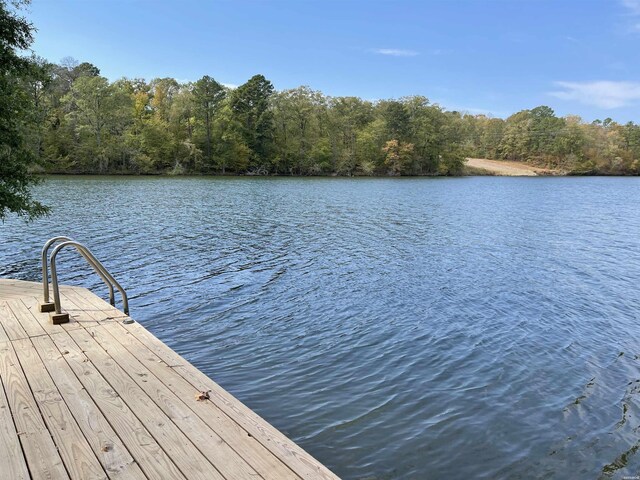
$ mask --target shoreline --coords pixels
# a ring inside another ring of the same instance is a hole
[[[469,157],[465,159],[462,172],[457,175],[446,175],[435,173],[428,173],[420,175],[371,175],[359,174],[349,175],[327,174],[305,175],[295,174],[291,175],[279,174],[267,174],[263,175],[234,173],[194,172],[173,173],[169,172],[137,172],[125,171],[103,172],[58,172],[35,171],[32,173],[40,177],[53,176],[95,176],[180,178],[197,177],[246,178],[377,178],[385,179],[412,178],[453,178],[481,176],[530,177],[546,177],[550,176],[563,177],[574,177],[578,176],[593,177],[636,177],[640,174],[611,174],[584,172],[570,172],[554,169],[538,167],[527,163],[515,161],[474,158]]]

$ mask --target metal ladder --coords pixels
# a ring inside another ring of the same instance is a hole
[[[66,236],[59,236],[50,239],[45,244],[42,250],[43,298],[43,302],[40,306],[40,312],[50,312],[51,319],[54,324],[65,323],[69,321],[69,314],[62,311],[60,299],[58,278],[56,264],[56,258],[59,252],[66,247],[74,247],[100,277],[107,286],[109,290],[109,301],[112,306],[115,306],[115,295],[114,287],[121,293],[124,314],[128,316],[123,321],[123,323],[133,323],[133,321],[129,316],[129,307],[127,294],[123,288],[107,270],[104,266],[91,252],[86,246]],[[51,281],[54,302],[50,302],[49,292],[49,265],[50,263]],[[47,263],[49,250],[55,243],[59,243],[54,248]]]

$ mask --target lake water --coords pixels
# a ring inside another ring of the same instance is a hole
[[[640,281],[640,178],[301,179],[54,177],[37,189],[37,196],[55,208],[51,217],[26,225],[13,217],[0,226],[0,276],[39,281],[39,250],[47,238],[63,233],[87,244],[129,292],[132,316],[344,479],[591,478],[640,474]],[[63,281],[89,287],[105,298],[105,286],[69,251],[60,260]]]

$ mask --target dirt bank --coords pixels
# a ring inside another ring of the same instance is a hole
[[[531,166],[520,162],[504,161],[474,158],[467,158],[465,164],[467,167],[471,167],[471,175],[474,169],[484,170],[489,174],[504,176],[527,176],[550,175],[558,174],[559,173],[552,170],[541,168]]]

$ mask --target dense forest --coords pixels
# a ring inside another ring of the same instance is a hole
[[[640,174],[640,126],[633,123],[619,124],[609,119],[587,123],[575,116],[557,117],[551,108],[543,106],[521,111],[505,119],[448,111],[420,96],[371,102],[355,97],[331,97],[305,86],[277,92],[267,78],[258,74],[236,88],[228,88],[208,75],[194,82],[182,83],[172,78],[107,80],[96,66],[67,58],[57,65],[39,58],[32,58],[32,74],[23,87],[32,106],[27,138],[42,171],[54,173],[172,173],[314,175],[456,175],[463,172],[465,156],[522,161],[572,174]]]

